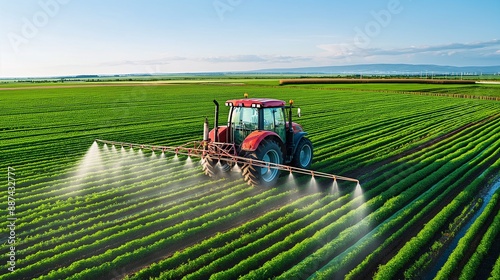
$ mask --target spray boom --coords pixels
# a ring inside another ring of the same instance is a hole
[[[359,180],[347,177],[327,173],[306,169],[280,164],[238,156],[234,144],[202,141],[193,141],[180,146],[173,147],[167,146],[161,146],[110,141],[106,140],[96,139],[95,141],[99,143],[124,147],[125,146],[132,148],[148,149],[152,151],[157,150],[173,153],[176,155],[180,154],[190,156],[202,157],[208,154],[212,158],[216,159],[234,164],[249,164],[254,166],[269,169],[267,170],[273,169],[289,171],[290,173],[295,173],[307,175],[311,175],[313,178],[318,177],[328,178],[333,179],[335,183],[337,180],[350,181],[359,184]]]

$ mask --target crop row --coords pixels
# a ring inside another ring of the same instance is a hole
[[[495,215],[494,210],[499,207],[496,207],[499,202],[500,192],[497,192],[492,198],[481,214],[467,232],[460,240],[457,246],[450,255],[448,259],[436,276],[436,279],[449,279],[452,274],[457,274],[457,268],[465,255],[467,250],[470,250],[470,245],[475,237],[479,234],[480,230],[484,227],[488,219],[492,216],[496,216],[496,220],[489,227],[490,233],[485,235],[484,242],[488,242],[487,236],[491,235],[494,239],[500,225],[498,224],[499,214]],[[473,268],[468,266],[477,266],[477,261],[480,260],[476,253],[476,258],[472,257],[469,264],[463,268],[462,272],[466,278],[474,278],[476,267]],[[481,254],[485,254],[491,246],[491,243],[482,245],[487,248],[478,248],[476,252],[481,252]]]

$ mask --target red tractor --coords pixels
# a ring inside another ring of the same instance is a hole
[[[265,98],[245,98],[226,101],[225,105],[230,107],[227,126],[218,126],[219,104],[215,99],[215,127],[208,133],[208,121],[205,119],[204,142],[204,152],[202,158],[202,164],[205,175],[214,176],[221,172],[228,172],[237,163],[241,169],[244,178],[250,185],[272,186],[278,181],[280,169],[287,169],[286,165],[301,169],[309,169],[313,156],[313,147],[311,141],[305,137],[307,134],[299,124],[292,122],[292,111],[293,101],[290,100],[288,107],[285,101]]]

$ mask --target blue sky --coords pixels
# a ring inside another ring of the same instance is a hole
[[[0,77],[47,76],[89,74],[159,73],[256,70],[255,69],[378,63],[399,63],[465,66],[500,65],[500,1],[490,0],[481,1],[379,0],[328,1],[268,0],[229,0],[153,1],[109,0],[105,1],[87,0],[0,0]]]

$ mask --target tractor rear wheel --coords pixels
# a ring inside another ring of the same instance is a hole
[[[248,162],[243,165],[242,170],[242,175],[246,182],[250,185],[257,186],[270,187],[276,184],[279,177],[279,169],[270,167],[269,168],[256,166]],[[263,140],[260,144],[258,148],[253,152],[249,152],[244,156],[251,160],[258,160],[266,162],[278,164],[282,164],[283,157],[281,149],[279,145],[275,141],[269,140]]]
[[[294,154],[292,162],[292,165],[296,167],[305,169],[309,169],[311,165],[313,156],[313,148],[312,144],[310,140],[304,137],[299,141],[299,142]]]

